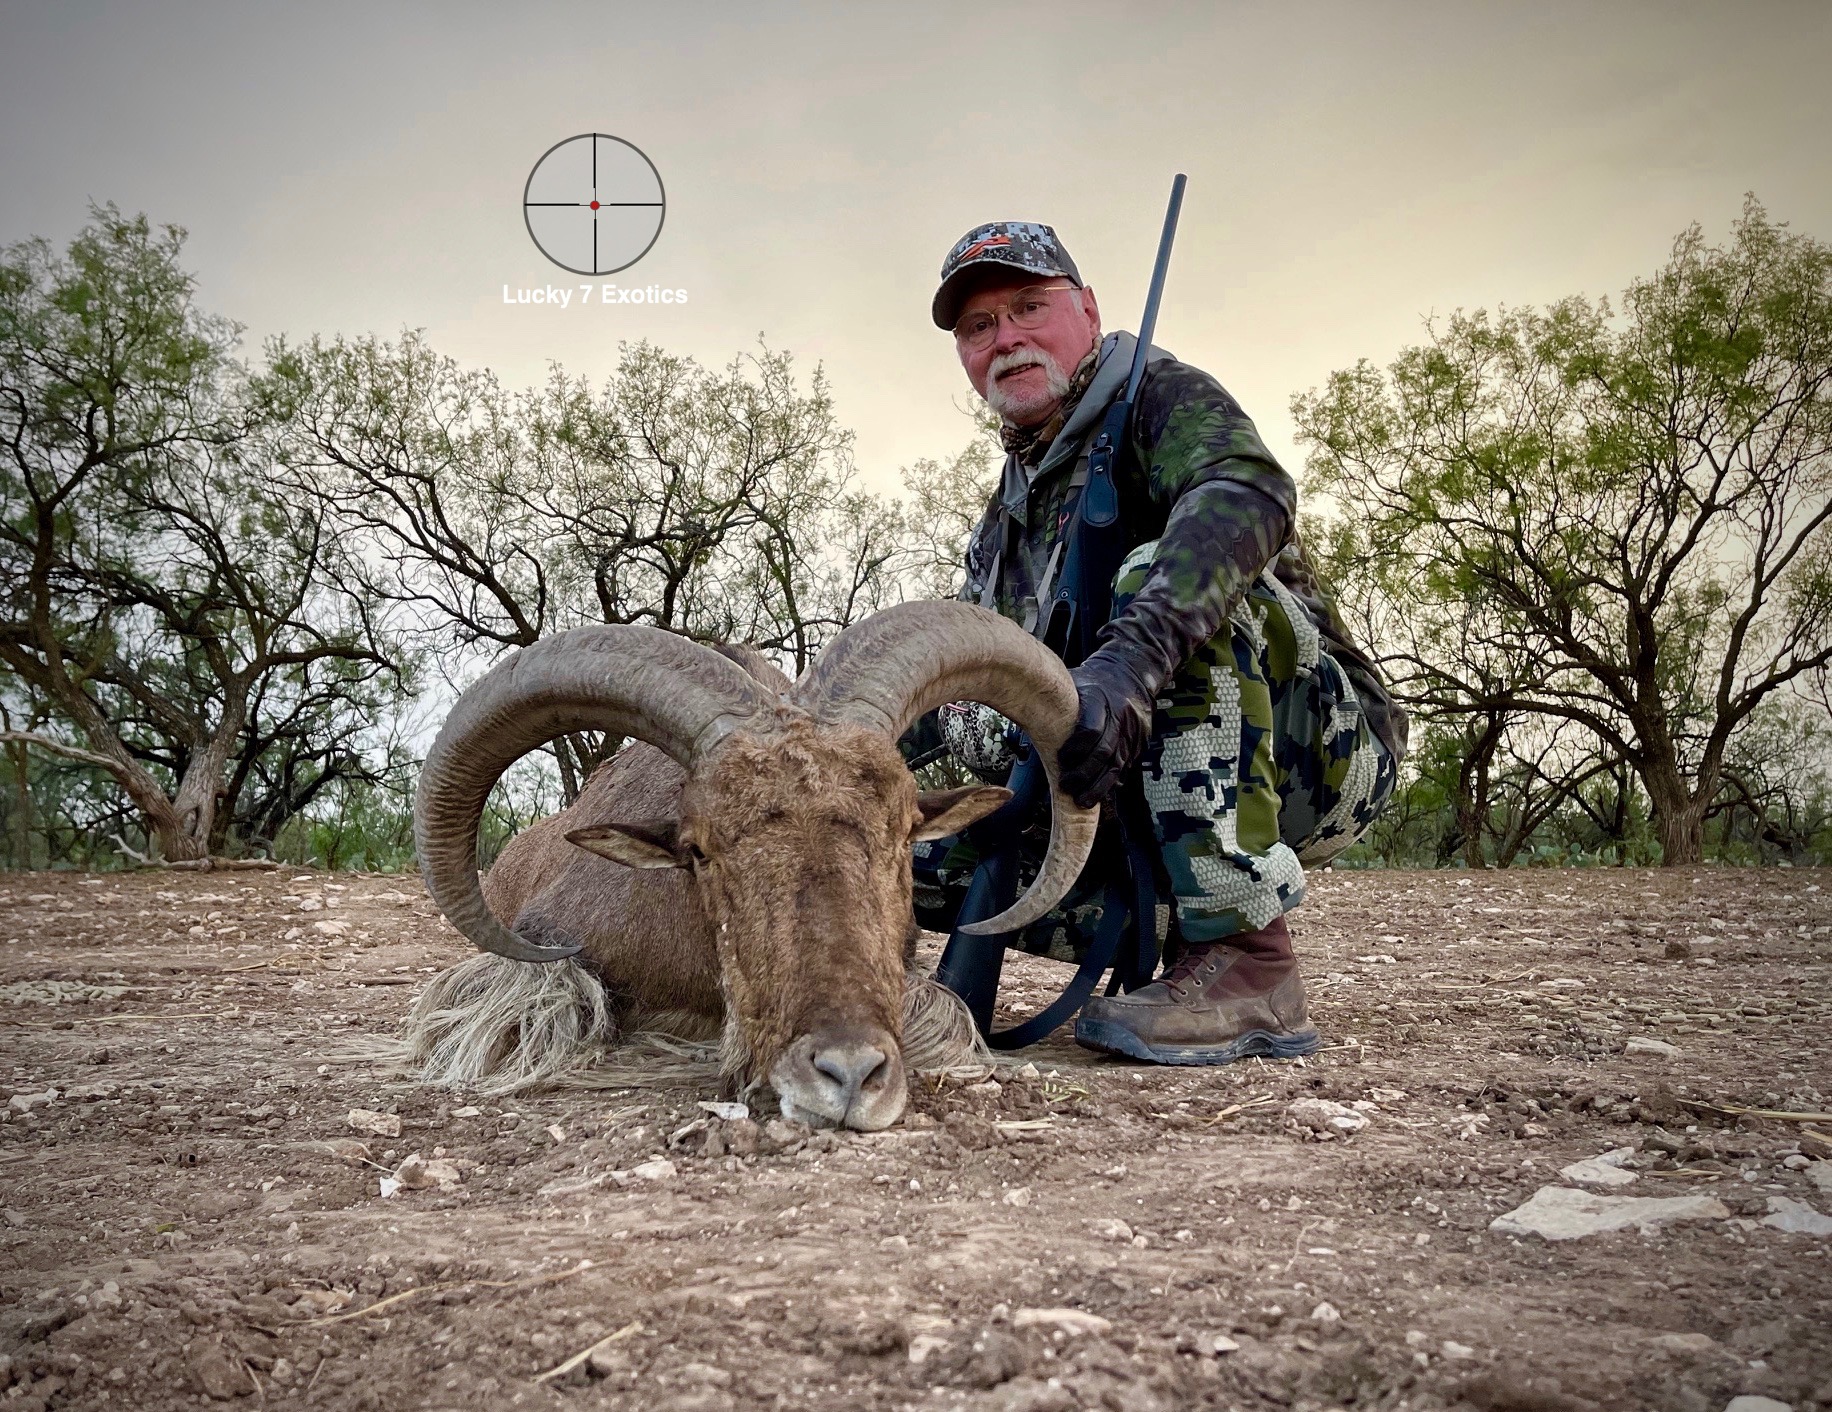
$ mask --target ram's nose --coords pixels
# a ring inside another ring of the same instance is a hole
[[[785,1117],[817,1126],[840,1126],[869,1131],[887,1127],[901,1115],[907,1096],[899,1049],[893,1037],[880,1031],[806,1033],[789,1046],[770,1075]]]

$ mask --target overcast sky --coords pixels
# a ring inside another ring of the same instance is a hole
[[[1157,341],[1226,382],[1296,472],[1288,399],[1362,356],[1385,362],[1433,311],[1613,292],[1661,263],[1674,235],[1694,220],[1721,239],[1751,189],[1779,220],[1832,239],[1832,4],[1798,4],[886,5],[113,5],[0,1],[0,241],[72,235],[92,198],[187,227],[205,304],[266,335],[425,329],[435,347],[520,385],[540,379],[550,359],[595,378],[614,366],[619,339],[645,338],[716,365],[762,336],[827,371],[868,480],[887,487],[901,464],[964,444],[967,391],[950,343],[926,314],[941,255],[967,227],[992,218],[1054,224],[1100,297],[1108,327],[1135,326],[1171,174],[1187,170],[1191,184]],[[547,147],[589,130],[616,134],[646,151],[666,184],[666,223],[649,254],[613,280],[687,290],[682,306],[504,307],[501,290],[579,282],[541,257],[522,222],[523,183]]]

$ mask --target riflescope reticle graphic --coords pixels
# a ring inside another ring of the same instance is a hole
[[[617,272],[639,261],[659,236],[665,213],[665,192],[655,165],[634,145],[610,134],[585,133],[557,142],[536,162],[525,187],[523,207],[528,230],[537,247],[555,264],[575,274],[601,275]]]

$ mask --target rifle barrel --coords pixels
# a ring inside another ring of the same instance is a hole
[[[1142,378],[1148,352],[1153,336],[1187,178],[1185,174],[1178,173],[1174,179],[1146,303],[1139,330],[1137,343],[1124,400],[1129,405],[1135,401]]]

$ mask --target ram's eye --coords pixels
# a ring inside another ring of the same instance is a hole
[[[707,856],[697,844],[690,842],[685,846],[690,864],[696,867],[707,863]]]

